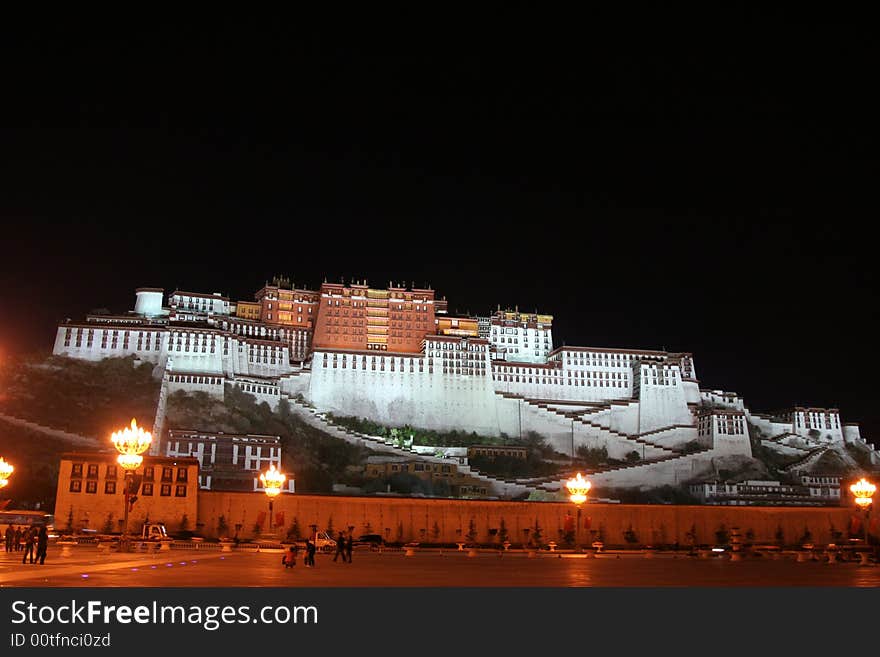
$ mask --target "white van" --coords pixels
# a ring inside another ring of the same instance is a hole
[[[336,550],[337,541],[330,536],[326,531],[320,531],[310,538],[315,545],[317,551],[328,552]],[[301,539],[296,542],[299,547],[304,548],[306,543],[305,539]]]

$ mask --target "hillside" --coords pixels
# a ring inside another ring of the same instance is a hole
[[[99,363],[54,356],[46,358],[22,358],[5,361],[0,368],[0,412],[50,427],[82,435],[108,439],[111,433],[136,418],[141,426],[150,427],[154,419],[160,384],[153,376],[153,364],[138,364],[134,357],[105,359]]]
[[[232,386],[226,386],[225,400],[221,401],[204,393],[186,393],[179,391],[168,397],[166,413],[166,427],[171,428],[276,435],[281,436],[284,470],[295,477],[297,492],[330,493],[334,483],[358,485],[362,482],[359,472],[361,463],[372,451],[357,447],[308,425],[290,412],[286,401],[281,400],[278,413],[272,411],[266,402],[257,404],[255,397]]]

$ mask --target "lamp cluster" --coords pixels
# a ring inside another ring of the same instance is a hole
[[[268,471],[260,475],[260,480],[264,488],[267,495],[271,498],[273,498],[280,494],[281,490],[286,479],[285,475],[276,469],[275,465],[271,464]]]
[[[876,485],[868,481],[864,478],[861,478],[858,482],[850,486],[850,490],[855,498],[855,503],[861,508],[866,508],[872,504],[872,498],[876,490]]]
[[[121,453],[116,460],[123,469],[132,471],[137,469],[143,461],[142,455],[149,447],[152,440],[152,435],[137,425],[136,420],[132,419],[130,427],[112,434],[111,439],[116,449]]]
[[[586,501],[588,493],[591,487],[591,483],[578,472],[575,478],[570,479],[566,481],[566,488],[568,489],[570,498],[573,503],[577,505],[581,505]]]
[[[6,462],[4,458],[0,457],[0,488],[5,487],[8,483],[9,478],[12,474],[14,470],[13,466],[7,462]]]

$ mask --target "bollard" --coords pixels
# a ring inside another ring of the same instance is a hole
[[[461,542],[456,543],[458,547],[458,551],[464,551],[464,547],[465,543]]]
[[[809,556],[810,555],[806,552],[801,551],[803,552],[798,552],[796,561],[799,562],[805,562],[808,560]]]
[[[729,554],[731,554],[730,560],[738,562],[743,560],[743,557],[741,552],[737,551],[733,551]]]
[[[470,548],[467,554],[468,557],[476,557],[477,555],[477,550],[474,548]]]
[[[870,562],[870,554],[866,551],[864,551],[859,553],[860,558],[860,562],[859,565],[871,565]]]
[[[221,545],[221,552],[232,552],[232,547],[231,543],[227,542],[223,542]]]
[[[160,551],[170,551],[171,547],[171,542],[169,541],[161,541],[160,546]]]
[[[409,557],[414,556],[415,552],[413,547],[406,547],[405,552],[405,556]]]
[[[531,549],[527,551],[527,558],[535,558],[536,556],[536,551]]]
[[[654,551],[650,549],[643,550],[643,554],[644,558],[650,559],[654,558]]]
[[[832,564],[837,562],[837,555],[835,551],[830,551],[830,550],[826,552],[826,554],[828,559],[827,563]]]

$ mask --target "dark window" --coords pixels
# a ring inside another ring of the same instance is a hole
[[[177,473],[177,482],[188,482],[187,472],[187,468],[178,468]]]
[[[175,496],[178,497],[186,497],[186,486],[184,485],[179,485],[175,487]]]
[[[152,496],[153,494],[153,484],[151,483],[144,483],[142,487],[142,495],[147,496]]]
[[[161,485],[160,494],[162,496],[170,496],[171,494],[171,486],[167,484],[163,484]]]
[[[88,493],[92,494],[96,493],[97,487],[97,482],[95,481],[87,481],[86,484],[86,493]]]
[[[173,468],[169,467],[164,467],[162,470],[162,476],[161,480],[164,482],[168,482],[173,481]]]
[[[105,479],[116,479],[117,473],[116,466],[108,465],[106,469]]]
[[[82,489],[82,481],[78,479],[70,480],[70,492],[79,493]]]
[[[116,494],[116,481],[105,481],[105,494]]]
[[[83,467],[83,463],[73,463],[72,466],[71,477],[82,477]]]
[[[98,464],[88,464],[87,477],[90,478],[98,478]]]
[[[151,481],[154,479],[154,466],[144,467],[144,474],[143,476],[144,480]]]

